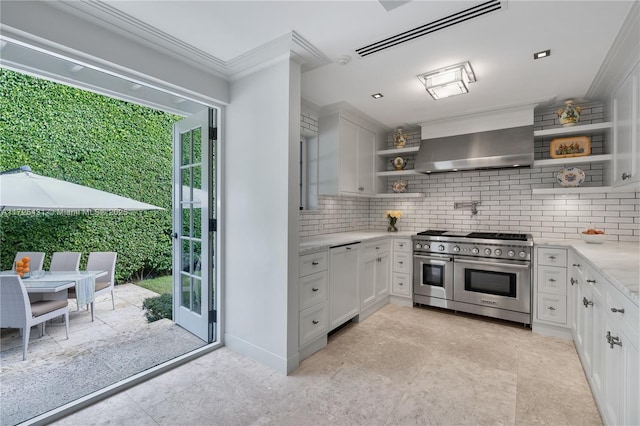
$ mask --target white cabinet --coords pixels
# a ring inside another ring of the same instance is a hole
[[[376,180],[375,171],[376,133],[342,116],[338,113],[320,117],[319,124],[319,178],[318,189],[320,194],[329,195],[374,195],[376,191]]]
[[[612,186],[619,188],[628,188],[633,191],[637,191],[640,186],[640,63],[621,84],[612,96],[613,134],[613,175]]]
[[[360,271],[360,304],[361,312],[363,312],[388,296],[389,292],[391,253],[391,239],[387,237],[383,239],[369,242],[363,245],[363,254],[361,258]]]
[[[394,237],[391,286],[391,295],[407,299],[412,299],[412,246],[410,238]]]
[[[299,260],[299,341],[298,345],[300,349],[308,348],[300,351],[306,356],[320,349],[326,345],[326,334],[328,330],[328,254],[326,249],[318,252],[300,255]]]
[[[329,332],[358,315],[360,311],[360,307],[358,271],[360,243],[331,248],[329,254]]]
[[[567,257],[568,259],[567,249],[561,248],[538,246],[536,250],[536,265],[534,273],[534,296],[533,300],[534,310],[533,326],[534,331],[560,337],[571,338],[570,306],[568,302]]]

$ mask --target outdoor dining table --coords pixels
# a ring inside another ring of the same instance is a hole
[[[22,278],[26,291],[31,294],[47,294],[47,299],[60,300],[66,300],[68,296],[68,289],[79,285],[81,281],[92,276],[95,287],[95,279],[107,275],[107,271],[59,271],[53,272],[49,271],[45,271],[44,276],[39,278],[31,276]],[[94,319],[93,300],[89,300],[92,322]],[[15,274],[15,271],[2,271],[1,274],[6,275]],[[76,287],[76,296],[79,290]]]

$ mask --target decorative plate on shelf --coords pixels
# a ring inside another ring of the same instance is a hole
[[[585,173],[581,169],[574,167],[570,167],[568,168],[564,168],[558,172],[557,176],[557,180],[560,185],[564,187],[577,187],[583,183],[585,179]]]
[[[401,157],[397,157],[392,160],[392,163],[395,169],[399,171],[404,169],[405,168],[407,163],[405,159]]]
[[[407,191],[407,181],[401,179],[394,182],[392,188],[394,193],[403,193]]]

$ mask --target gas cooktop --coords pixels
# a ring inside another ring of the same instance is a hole
[[[515,241],[528,241],[531,237],[527,234],[504,233],[494,232],[475,232],[457,231],[435,230],[427,230],[417,233],[417,235],[422,236],[466,238],[500,240]]]

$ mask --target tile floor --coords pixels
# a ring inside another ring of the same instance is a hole
[[[58,425],[342,425],[511,424],[582,425],[602,423],[572,343],[537,335],[519,325],[500,322],[439,310],[388,305],[361,323],[351,324],[330,337],[329,346],[305,360],[293,374],[285,376],[225,348],[220,349],[58,421]]]

